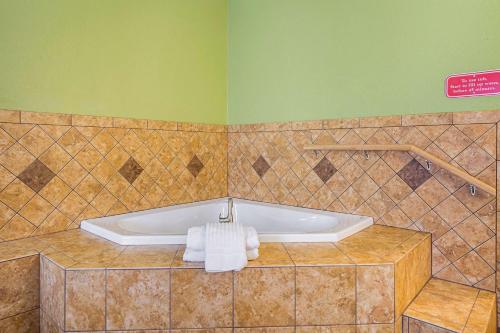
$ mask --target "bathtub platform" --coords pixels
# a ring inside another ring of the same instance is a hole
[[[334,332],[370,333],[401,332],[403,312],[429,279],[431,272],[431,241],[430,234],[403,229],[375,225],[337,243],[262,243],[261,256],[241,272],[205,273],[202,263],[187,263],[182,261],[183,248],[175,245],[149,246],[121,246],[80,230],[68,231],[25,240],[0,244],[0,279],[4,280],[21,269],[14,264],[19,262],[35,288],[39,262],[40,299],[28,293],[29,302],[23,299],[26,290],[13,288],[7,300],[15,303],[15,311],[3,312],[5,305],[0,305],[0,330],[15,318],[23,319],[28,310],[35,316],[41,315],[41,332],[68,332],[73,331],[100,332],[118,330],[157,330],[161,332],[188,332],[193,329],[209,329],[222,333],[245,333],[270,331],[312,333],[328,330]],[[31,260],[39,254],[40,260]],[[23,278],[17,274],[16,281]]]

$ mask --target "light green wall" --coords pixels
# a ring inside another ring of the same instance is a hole
[[[225,0],[0,0],[0,108],[11,108],[47,112],[58,112],[215,123],[224,123],[226,119],[226,106],[227,4]]]
[[[500,96],[459,99],[449,99],[444,96],[444,79],[451,73],[500,68],[500,0],[421,0],[417,1],[395,0],[229,0],[229,89],[228,98],[230,123],[245,123],[271,121],[299,120],[361,116],[489,109],[500,109]]]

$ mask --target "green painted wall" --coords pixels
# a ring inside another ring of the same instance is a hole
[[[413,1],[391,0],[229,0],[229,88],[228,99],[230,123],[245,123],[271,121],[298,120],[360,116],[471,110],[500,108],[500,96],[462,99],[449,99],[444,96],[444,79],[451,73],[500,68],[500,0],[427,0]]]
[[[226,122],[227,0],[0,0],[0,108],[13,108],[36,111],[119,116],[127,117],[215,123]]]

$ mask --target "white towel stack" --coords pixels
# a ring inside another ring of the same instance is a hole
[[[186,243],[186,249],[183,257],[184,261],[205,261],[205,270],[208,272],[238,271],[245,267],[248,260],[256,259],[259,255],[258,250],[260,244],[256,230],[252,227],[246,227],[237,223],[209,223],[204,226],[189,228]]]

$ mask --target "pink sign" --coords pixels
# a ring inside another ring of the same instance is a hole
[[[457,74],[451,75],[446,80],[446,96],[450,98],[495,95],[500,94],[500,70],[495,70],[491,71]]]

